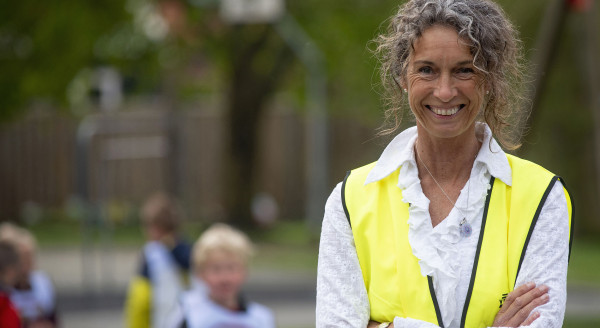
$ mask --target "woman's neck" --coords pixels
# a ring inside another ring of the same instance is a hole
[[[418,158],[417,162],[419,167],[424,164],[432,176],[440,183],[453,183],[462,180],[466,181],[470,175],[471,168],[481,145],[474,133],[467,136],[450,139],[431,138],[425,133],[418,136],[415,146]]]

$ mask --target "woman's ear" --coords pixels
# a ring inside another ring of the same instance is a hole
[[[489,82],[485,81],[483,83],[483,88],[485,92],[486,95],[490,95],[489,94],[492,89],[492,87]]]
[[[404,79],[402,78],[393,77],[395,83],[400,91],[406,93],[407,91],[406,83]]]
[[[408,83],[406,73],[404,75],[399,77],[399,82],[402,89],[405,93],[407,93],[408,87]]]

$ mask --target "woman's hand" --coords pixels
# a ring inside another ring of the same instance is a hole
[[[495,318],[493,326],[496,327],[513,327],[528,326],[540,316],[539,312],[531,313],[535,308],[548,302],[549,298],[547,286],[543,285],[536,288],[535,283],[531,282],[521,286],[509,293],[504,303]]]
[[[367,328],[377,328],[380,324],[381,323],[372,320],[370,321],[369,322]],[[393,323],[390,323],[388,326],[388,328],[392,328],[394,327]]]
[[[549,298],[547,286],[542,285],[536,288],[535,283],[531,282],[521,286],[509,293],[504,303],[494,319],[493,327],[515,327],[528,326],[540,316],[539,312],[531,313],[535,308],[548,302]],[[377,328],[380,323],[370,320],[368,324],[367,328]],[[393,328],[393,323],[387,327]]]

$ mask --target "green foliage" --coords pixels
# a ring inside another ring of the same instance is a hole
[[[66,86],[79,70],[95,63],[94,46],[98,38],[117,23],[127,20],[129,16],[125,11],[122,0],[113,0],[100,2],[71,0],[42,2],[29,0],[4,2],[0,11],[0,85],[0,119],[10,118],[32,101],[38,100],[54,103],[64,103]]]
[[[351,0],[344,2],[343,6],[336,2],[320,1],[297,1],[289,2],[289,10],[299,21],[326,57],[329,85],[330,109],[334,115],[341,115],[358,117],[362,120],[369,119],[373,122],[378,122],[382,114],[379,95],[375,92],[374,87],[380,80],[375,70],[376,62],[368,49],[369,42],[376,36],[382,22],[390,16],[397,7],[399,2],[390,0],[381,1]]]
[[[0,17],[0,40],[13,40],[9,42],[0,42],[0,68],[3,73],[0,79],[0,106],[3,110],[0,119],[7,116],[8,110],[17,111],[33,99],[41,99],[52,102],[65,103],[67,85],[81,69],[99,64],[110,64],[118,67],[125,76],[135,78],[136,92],[156,91],[166,84],[174,84],[175,93],[183,99],[221,91],[225,88],[223,73],[230,69],[231,58],[226,54],[236,41],[229,27],[218,16],[218,2],[200,1],[184,2],[186,18],[189,29],[185,37],[165,40],[157,43],[150,40],[136,26],[136,7],[155,2],[144,0],[90,2],[71,0],[41,3],[26,0],[4,4]],[[368,44],[387,24],[386,19],[395,12],[402,1],[394,0],[374,1],[362,0],[348,0],[341,7],[338,2],[308,1],[288,1],[286,5],[289,13],[295,17],[325,55],[329,80],[330,109],[336,115],[366,117],[375,123],[380,121],[382,110],[377,88],[379,78],[375,68],[377,64],[368,49]],[[534,39],[546,2],[542,0],[524,1],[505,0],[499,1],[520,28],[527,45]],[[279,88],[304,93],[304,70],[293,68],[287,76],[286,83]],[[196,62],[215,67],[206,69],[200,78],[193,78],[188,68]],[[304,97],[298,96],[296,100],[301,103]],[[169,79],[169,74],[178,76]]]

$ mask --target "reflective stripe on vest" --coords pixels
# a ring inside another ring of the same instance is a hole
[[[380,322],[392,322],[394,317],[408,317],[436,324],[444,328],[431,277],[422,276],[418,260],[412,253],[408,238],[408,228],[409,204],[403,202],[402,190],[397,187],[399,169],[382,180],[365,185],[365,180],[375,163],[348,172],[342,188],[342,204],[351,225],[357,253],[370,303],[371,319]],[[491,326],[505,296],[514,289],[517,276],[533,229],[546,199],[558,177],[534,163],[507,154],[512,171],[512,187],[505,184],[500,180],[492,178],[490,182],[491,188],[486,200],[475,258],[465,305],[461,315],[461,327],[476,328]],[[571,200],[565,189],[569,213],[569,226],[571,226]]]

